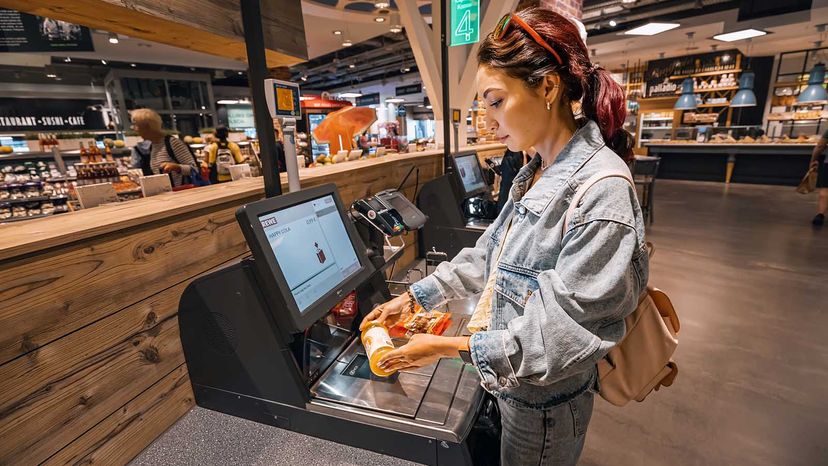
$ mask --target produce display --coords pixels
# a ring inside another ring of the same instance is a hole
[[[819,137],[815,135],[809,136],[801,135],[795,138],[791,138],[787,136],[783,136],[782,138],[774,139],[764,135],[757,138],[748,136],[738,139],[726,134],[716,134],[707,141],[708,144],[817,144]],[[695,141],[689,140],[651,140],[649,144],[668,144],[672,145],[689,144],[699,144]]]

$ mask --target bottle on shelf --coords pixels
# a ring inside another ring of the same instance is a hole
[[[89,162],[89,154],[88,154],[83,142],[79,142],[80,148],[80,159],[81,163],[85,163],[84,164]]]

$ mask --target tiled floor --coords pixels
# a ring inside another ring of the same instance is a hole
[[[676,358],[681,368],[675,386],[652,395],[643,403],[616,408],[597,400],[581,465],[828,465],[828,227],[817,231],[810,226],[816,197],[796,195],[793,188],[659,181],[656,196],[656,221],[647,234],[658,250],[651,264],[651,284],[668,291],[680,315],[682,327]],[[328,466],[362,464],[402,465],[411,463],[196,408],[136,459],[134,465],[215,465],[315,464]]]

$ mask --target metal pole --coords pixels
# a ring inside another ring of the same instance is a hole
[[[451,152],[450,146],[451,138],[450,104],[449,93],[449,74],[448,39],[450,27],[449,14],[449,10],[450,0],[441,0],[441,19],[442,23],[441,38],[441,59],[442,101],[443,128],[444,140],[444,171],[448,172],[451,166],[450,162]]]
[[[275,159],[276,141],[272,121],[266,101],[264,87],[264,81],[268,73],[265,53],[263,32],[261,20],[261,11],[260,0],[241,0],[241,8],[248,62],[248,78],[251,91],[257,135],[260,146],[260,156],[265,186],[265,197],[274,197],[282,194],[281,182]]]

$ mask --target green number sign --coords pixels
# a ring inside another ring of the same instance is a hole
[[[479,40],[479,19],[480,11],[479,0],[451,0],[450,19],[451,28],[450,45],[455,46],[477,43]]]

